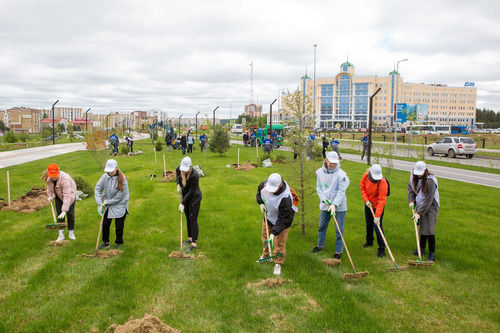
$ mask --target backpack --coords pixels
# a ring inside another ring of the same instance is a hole
[[[293,199],[293,204],[296,208],[297,206],[298,208],[299,198],[296,192],[290,187],[290,191],[292,195]]]
[[[382,177],[386,180],[388,188],[387,191],[387,195],[385,196],[390,196],[390,184],[387,178],[386,177]],[[380,185],[380,182],[379,183]]]

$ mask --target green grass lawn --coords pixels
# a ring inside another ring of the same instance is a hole
[[[120,257],[105,259],[81,257],[94,251],[100,220],[94,199],[90,198],[76,204],[76,240],[64,247],[47,247],[48,242],[57,238],[57,232],[44,229],[44,224],[52,222],[50,207],[31,214],[0,211],[0,332],[76,332],[103,331],[112,324],[123,324],[131,318],[142,318],[145,313],[155,315],[168,325],[186,332],[460,332],[470,331],[493,332],[500,329],[499,255],[500,207],[497,200],[500,193],[497,189],[439,178],[441,206],[436,233],[436,265],[424,268],[410,268],[405,272],[387,272],[392,263],[388,255],[383,259],[376,258],[376,248],[361,248],[365,240],[364,204],[359,191],[359,181],[367,165],[347,161],[341,164],[352,181],[347,193],[349,209],[346,218],[346,241],[358,271],[369,271],[369,276],[357,281],[344,281],[342,275],[353,271],[345,253],[341,265],[333,268],[323,266],[321,260],[334,256],[334,226],[330,224],[325,251],[315,254],[309,252],[316,244],[319,218],[318,197],[312,192],[306,200],[306,235],[302,234],[300,210],[288,237],[287,256],[281,276],[290,282],[275,288],[251,286],[273,276],[271,264],[255,264],[261,252],[260,234],[261,216],[255,197],[258,184],[273,172],[281,172],[294,189],[298,190],[298,168],[288,154],[288,164],[276,164],[273,169],[258,168],[251,171],[238,171],[225,166],[237,162],[237,145],[224,156],[194,152],[191,157],[207,174],[199,180],[203,196],[199,219],[200,233],[198,245],[206,258],[194,261],[167,258],[171,251],[179,251],[179,199],[174,183],[160,183],[150,180],[151,173],[161,177],[163,169],[161,152],[154,160],[153,145],[138,140],[133,147],[145,151],[141,156],[115,158],[130,182],[130,214],[125,222],[124,251]],[[387,239],[399,266],[406,265],[416,244],[414,230],[406,198],[408,172],[384,170],[392,188],[384,218],[384,227]],[[88,152],[77,152],[0,170],[0,196],[6,198],[5,169],[10,171],[12,199],[24,194],[34,185],[42,186],[41,173],[49,163],[58,163],[62,171],[83,176],[93,187],[103,172]],[[164,152],[168,169],[173,171],[183,157],[179,151]],[[255,160],[255,148],[243,149],[240,145],[240,162]],[[307,164],[310,187],[315,185],[314,169],[320,167],[321,160]],[[114,222],[111,235],[114,241]]]

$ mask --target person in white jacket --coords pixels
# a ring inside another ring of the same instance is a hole
[[[99,180],[95,188],[95,199],[98,206],[98,212],[105,215],[103,221],[102,239],[103,243],[98,247],[101,249],[110,247],[109,243],[110,227],[113,217],[115,220],[115,226],[116,240],[115,238],[116,249],[120,249],[124,243],[123,238],[124,223],[129,210],[129,196],[128,183],[126,177],[118,167],[116,160],[112,159],[107,161],[104,171],[106,172]]]
[[[58,222],[64,222],[67,215],[68,221],[69,239],[73,240],[77,239],[74,234],[75,218],[75,212],[76,192],[77,188],[76,184],[69,174],[60,171],[57,164],[49,164],[47,171],[47,178],[44,178],[46,185],[46,190],[49,202],[55,200],[56,209]],[[60,242],[64,240],[64,229],[59,230],[59,235],[56,241]]]
[[[338,154],[332,151],[327,153],[321,168],[316,171],[317,177],[317,183],[316,190],[320,200],[320,220],[318,232],[318,242],[311,252],[316,253],[322,250],[325,246],[326,235],[328,226],[332,215],[334,215],[339,225],[340,231],[344,236],[344,225],[347,207],[346,191],[350,182],[346,173],[340,168],[340,164]],[[343,241],[336,227],[336,238],[334,258],[340,260],[343,249]]]

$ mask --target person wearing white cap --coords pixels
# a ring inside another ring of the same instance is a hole
[[[340,168],[340,164],[337,153],[332,151],[327,153],[321,168],[316,170],[317,182],[316,191],[320,200],[320,221],[318,231],[318,242],[311,252],[316,253],[320,251],[324,248],[325,244],[327,229],[332,215],[334,215],[339,225],[340,231],[344,235],[344,225],[347,207],[346,191],[350,182],[346,173]],[[338,230],[335,228],[336,234],[335,253],[334,258],[340,260],[343,249],[343,242]]]
[[[373,164],[362,177],[360,183],[361,194],[365,204],[366,239],[366,243],[362,247],[372,247],[374,239],[373,235],[374,227],[377,238],[378,250],[377,257],[381,258],[385,256],[385,244],[378,228],[373,224],[379,224],[383,233],[383,227],[382,223],[386,202],[386,198],[388,191],[388,183],[382,174],[382,167],[378,164]],[[373,215],[370,208],[372,208],[375,214],[375,218]]]
[[[261,212],[266,215],[268,224],[266,228],[266,221],[264,218],[262,225],[261,238],[263,246],[263,253],[259,259],[263,259],[270,256],[268,242],[274,242],[274,249],[272,255],[283,253],[283,257],[273,259],[275,263],[274,272],[275,275],[281,275],[281,265],[284,263],[286,255],[286,244],[290,227],[293,222],[294,216],[298,209],[293,203],[293,196],[289,186],[281,177],[278,173],[273,173],[265,180],[259,184],[256,199],[261,208]],[[266,234],[269,229],[270,235]]]
[[[199,233],[198,218],[202,198],[202,194],[199,185],[199,176],[196,170],[192,166],[192,162],[190,157],[184,157],[181,162],[179,167],[176,168],[177,192],[183,196],[178,210],[185,213],[188,233],[188,239],[182,243],[185,246],[189,246],[185,252],[191,252],[197,249],[197,241]]]
[[[115,219],[115,228],[116,240],[115,238],[116,249],[121,249],[123,242],[123,233],[126,216],[129,212],[129,192],[127,179],[124,174],[119,168],[116,160],[112,159],[107,161],[104,169],[105,173],[99,180],[95,188],[95,199],[98,206],[98,210],[99,214],[104,215],[102,230],[102,239],[103,243],[99,246],[100,249],[109,248],[110,236],[110,228],[112,219]]]
[[[410,177],[408,185],[408,201],[410,208],[416,208],[413,218],[418,221],[419,225],[420,243],[421,253],[425,254],[425,248],[428,240],[429,246],[429,255],[427,261],[435,261],[435,229],[437,222],[438,213],[440,204],[437,178],[429,172],[426,163],[422,161],[418,161],[415,165]],[[413,254],[418,256],[418,249]]]

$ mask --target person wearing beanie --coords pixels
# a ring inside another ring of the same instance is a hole
[[[57,215],[57,222],[64,222],[67,215],[68,222],[69,239],[74,240],[76,239],[74,232],[75,220],[76,184],[69,174],[60,171],[57,164],[50,164],[47,169],[48,173],[48,177],[46,179],[46,190],[49,201],[51,205],[52,200],[55,200]],[[64,229],[59,230],[59,235],[56,241],[61,243],[65,238],[64,233]]]
[[[385,256],[385,244],[379,230],[380,229],[373,224],[379,224],[383,234],[383,227],[382,223],[386,202],[386,198],[388,191],[388,185],[387,181],[382,174],[382,167],[378,164],[373,164],[362,177],[360,183],[360,188],[362,197],[365,203],[366,240],[366,242],[363,246],[364,248],[373,246],[374,237],[373,232],[375,228],[377,238],[378,250],[377,257],[381,258]],[[371,209],[373,209],[375,217],[373,215]]]
[[[126,216],[129,212],[129,192],[127,179],[122,171],[118,167],[116,160],[112,159],[107,161],[104,169],[105,173],[99,180],[95,188],[95,199],[98,206],[98,211],[100,215],[104,214],[102,230],[102,239],[103,243],[98,247],[101,249],[110,248],[110,228],[112,219],[115,219],[115,228],[116,240],[115,238],[116,249],[121,249],[123,242],[124,224]]]
[[[437,178],[428,170],[426,163],[422,161],[417,161],[410,176],[410,180],[408,184],[408,201],[410,208],[415,209],[413,219],[417,221],[419,225],[420,243],[421,254],[425,254],[426,243],[429,242],[429,255],[426,261],[435,261],[435,245],[436,247],[435,231],[440,203]],[[418,256],[418,249],[413,254]]]
[[[188,234],[188,239],[183,242],[183,246],[190,246],[184,251],[188,253],[197,249],[197,242],[199,233],[198,218],[202,197],[202,193],[199,184],[199,176],[196,170],[192,166],[192,162],[190,157],[184,157],[181,162],[179,167],[176,168],[177,191],[182,197],[181,202],[179,205],[179,210],[181,213],[185,212]]]
[[[319,252],[324,248],[325,244],[327,230],[332,214],[336,218],[340,231],[335,226],[336,236],[334,259],[340,260],[343,249],[343,244],[340,232],[344,235],[344,226],[347,207],[346,191],[350,183],[350,181],[346,173],[340,168],[340,164],[337,153],[332,151],[327,153],[321,168],[316,170],[317,182],[316,191],[320,200],[320,220],[318,232],[318,239],[317,246],[313,248],[311,252],[315,253]]]
[[[259,184],[256,199],[261,209],[261,212],[267,216],[267,227],[266,224],[266,219],[263,219],[261,237],[263,248],[263,253],[259,259],[267,258],[271,255],[276,255],[283,252],[283,257],[275,258],[274,275],[281,275],[281,267],[285,261],[286,253],[286,244],[290,227],[293,221],[295,212],[299,209],[293,204],[293,196],[289,185],[283,180],[279,174],[273,173],[265,180]],[[267,245],[272,243],[276,246],[271,254]],[[269,230],[269,236],[267,233]]]

